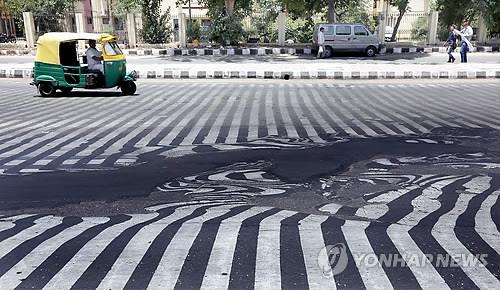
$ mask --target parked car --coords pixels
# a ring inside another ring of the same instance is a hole
[[[375,56],[381,50],[381,44],[377,37],[376,37],[367,29],[365,25],[357,23],[321,23],[315,25],[313,37],[313,47],[318,48],[318,32],[320,27],[324,27],[325,45],[324,43],[325,52],[324,56],[328,57],[332,56],[334,52],[359,52],[371,57]]]

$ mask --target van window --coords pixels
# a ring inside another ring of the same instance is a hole
[[[369,34],[365,27],[361,26],[354,26],[354,35],[361,36],[368,36]]]
[[[334,33],[334,27],[332,26],[323,26],[324,30],[324,35],[333,35]]]
[[[351,26],[345,25],[340,25],[336,26],[336,35],[351,35]]]

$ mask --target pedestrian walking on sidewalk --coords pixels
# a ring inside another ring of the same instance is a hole
[[[455,60],[455,58],[452,53],[456,48],[456,42],[457,38],[455,32],[454,32],[456,28],[455,25],[451,25],[449,29],[449,35],[446,43],[447,47],[447,52],[449,56],[448,63],[456,61]]]
[[[469,25],[468,21],[464,21],[463,25],[463,29],[458,33],[461,37],[461,48],[460,46],[461,62],[463,63],[467,63],[467,53],[468,51],[472,51],[472,45],[470,41],[471,41],[473,34],[473,30],[471,26]]]
[[[323,58],[324,52],[325,50],[324,45],[325,41],[324,32],[324,27],[320,27],[318,34],[318,49],[317,58]]]

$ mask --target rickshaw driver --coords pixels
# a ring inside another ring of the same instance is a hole
[[[102,73],[104,73],[103,66],[101,61],[103,60],[102,52],[98,51],[96,48],[96,41],[94,40],[89,40],[89,47],[85,53],[87,58],[88,68],[90,70],[97,70],[101,72]]]

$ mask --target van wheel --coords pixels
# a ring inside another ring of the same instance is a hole
[[[329,58],[333,56],[333,51],[332,47],[328,46],[326,48],[325,46],[324,54],[323,58]]]
[[[70,93],[73,89],[72,87],[60,87],[62,88],[58,88],[60,89],[62,93],[66,94]]]
[[[121,88],[120,86],[123,95],[133,95],[136,91],[136,86],[134,82],[132,81],[126,81],[122,83]]]
[[[366,48],[365,52],[366,56],[371,57],[375,56],[377,52],[377,50],[374,46],[370,46]]]
[[[50,83],[46,82],[43,82],[39,84],[38,89],[41,96],[46,97],[50,97],[54,96],[56,92],[56,88]]]

